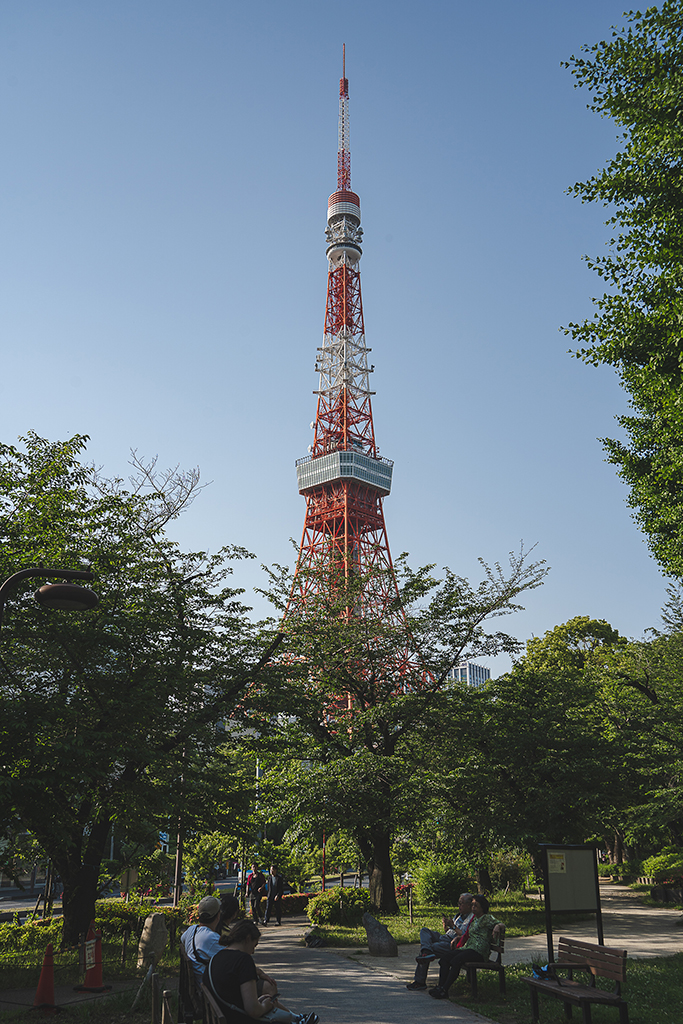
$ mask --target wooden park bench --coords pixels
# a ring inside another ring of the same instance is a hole
[[[204,1009],[204,1024],[247,1024],[247,1022],[254,1019],[248,1015],[245,1011],[231,1004],[224,1004],[220,1005],[212,994],[208,990],[206,986],[202,986],[202,997]]]
[[[525,977],[521,979],[530,986],[533,1022],[539,1021],[538,992],[563,1000],[566,1017],[571,1017],[572,1006],[580,1006],[583,1024],[591,1024],[591,1004],[611,1005],[619,1009],[620,1024],[628,1024],[628,1007],[621,994],[621,985],[625,980],[627,951],[609,947],[561,937],[558,946],[558,960],[548,966],[548,978]],[[573,979],[574,970],[581,970],[591,974],[590,984],[584,984]],[[610,991],[596,987],[595,982],[596,977],[608,979],[614,982],[614,988]],[[561,977],[566,970],[567,976]]]
[[[497,944],[491,944],[490,953],[493,958],[483,962],[469,962],[464,965],[467,972],[467,980],[471,987],[472,998],[477,998],[477,973],[481,970],[498,972],[499,990],[501,994],[505,994],[506,990],[505,975],[505,969],[502,963],[502,955],[504,951],[505,935],[505,926],[500,926],[499,940]]]
[[[182,943],[180,943],[180,964],[178,1010],[178,1024],[192,1024],[196,1020],[202,1020],[203,1010],[200,996],[198,992],[192,962],[188,956]]]

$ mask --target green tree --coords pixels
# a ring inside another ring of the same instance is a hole
[[[657,634],[649,641],[632,642],[613,651],[602,667],[601,677],[607,725],[625,750],[624,764],[631,767],[632,790],[623,828],[629,842],[661,847],[672,843],[683,847],[683,659],[683,633]]]
[[[580,616],[527,643],[527,651],[508,674],[491,683],[482,751],[471,770],[483,778],[488,770],[489,808],[502,840],[535,852],[538,841],[579,842],[601,836],[616,863],[622,860],[627,846],[675,835],[670,826],[680,812],[680,794],[672,785],[679,769],[679,755],[674,755],[680,715],[673,665],[666,669],[657,643],[630,643],[605,622]],[[673,640],[668,637],[662,647],[673,657]],[[658,701],[666,706],[666,720],[661,722]],[[655,688],[653,677],[659,673],[660,680]]]
[[[614,31],[612,39],[582,49],[584,56],[571,58],[567,65],[580,85],[592,91],[591,110],[613,119],[620,131],[620,150],[600,173],[568,190],[585,202],[599,202],[610,207],[610,254],[586,261],[604,281],[609,291],[594,301],[598,312],[581,324],[571,323],[567,330],[579,347],[575,354],[590,363],[614,365],[630,398],[631,414],[617,417],[626,434],[626,441],[604,439],[609,459],[629,486],[634,517],[647,536],[652,553],[670,575],[683,576],[683,116],[683,5],[680,0],[666,0],[660,7],[628,13],[626,27]]]
[[[64,884],[64,942],[74,943],[93,917],[100,864],[113,821],[119,838],[125,838],[142,825],[174,830],[180,816],[188,830],[217,827],[229,806],[234,826],[249,792],[226,751],[227,736],[222,725],[249,684],[263,654],[237,590],[227,585],[231,559],[245,556],[243,550],[226,548],[215,555],[183,551],[164,534],[165,526],[190,504],[199,486],[196,473],[160,473],[134,458],[135,474],[128,489],[120,480],[108,480],[79,460],[88,438],[52,443],[31,433],[20,448],[0,444],[0,571],[4,578],[20,568],[41,563],[69,568],[92,567],[100,602],[96,610],[82,614],[44,610],[19,592],[6,609],[0,664],[0,835],[28,829],[51,858]]]
[[[512,671],[491,684],[486,734],[488,759],[497,779],[493,787],[498,807],[496,817],[508,843],[521,846],[535,855],[539,842],[581,842],[602,831],[606,809],[627,798],[620,745],[611,743],[606,733],[599,670],[615,647],[626,643],[608,623],[581,615],[527,642],[526,653],[514,666]]]
[[[342,829],[354,837],[369,868],[372,905],[387,911],[396,911],[395,888],[390,852],[393,836],[426,815],[429,803],[420,771],[426,749],[431,749],[433,723],[439,720],[444,696],[452,687],[447,673],[462,658],[517,651],[517,640],[500,631],[488,631],[488,620],[518,609],[518,595],[541,584],[546,572],[543,563],[533,563],[523,554],[511,557],[509,571],[485,566],[484,580],[476,587],[446,569],[441,579],[434,578],[431,567],[411,573],[402,558],[398,563],[399,603],[407,617],[385,616],[363,606],[363,596],[374,582],[353,573],[321,577],[305,605],[289,609],[284,624],[285,639],[278,674],[272,673],[251,690],[246,717],[265,762],[268,750],[273,755],[262,783],[275,820],[288,819],[297,835],[303,830],[316,837]],[[274,573],[270,596],[280,610],[286,609],[293,584],[288,572]],[[348,609],[363,609],[363,614],[349,614]]]

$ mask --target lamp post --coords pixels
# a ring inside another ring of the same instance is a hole
[[[87,610],[96,606],[99,599],[95,593],[85,588],[69,582],[53,584],[45,584],[34,593],[35,598],[43,607],[66,610]],[[53,569],[38,566],[21,570],[6,579],[0,586],[0,631],[3,623],[4,606],[8,596],[17,589],[20,583],[27,579],[57,577],[63,580],[94,580],[94,573],[88,571]],[[44,915],[48,916],[48,909],[52,904],[52,863],[48,861],[44,893],[39,898],[33,913],[34,918],[42,897],[44,901]]]
[[[96,607],[99,599],[95,593],[85,588],[69,582],[62,582],[53,584],[45,584],[36,591],[34,596],[41,606],[54,609],[69,610],[86,610]],[[57,577],[63,580],[94,580],[94,574],[89,571],[58,569],[49,569],[41,566],[21,570],[8,578],[0,586],[0,631],[2,627],[5,601],[24,579]]]

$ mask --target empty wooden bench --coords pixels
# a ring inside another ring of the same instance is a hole
[[[533,1022],[539,1021],[538,993],[551,996],[563,1000],[566,1017],[571,1018],[573,1005],[581,1008],[583,1024],[591,1024],[591,1004],[611,1005],[619,1009],[620,1024],[628,1024],[628,1007],[621,994],[621,985],[625,980],[627,951],[609,947],[561,937],[558,946],[558,960],[548,966],[549,978],[526,977],[522,979],[530,988]],[[573,980],[573,973],[577,970],[591,973],[590,983],[586,984]],[[611,991],[597,987],[595,983],[596,977],[614,981],[614,987]]]
[[[473,998],[477,998],[477,973],[481,970],[498,972],[499,990],[502,995],[506,993],[505,970],[501,960],[504,951],[505,933],[505,926],[501,925],[498,944],[491,944],[490,953],[492,958],[484,962],[471,962],[464,965],[467,972],[467,980],[470,985]]]

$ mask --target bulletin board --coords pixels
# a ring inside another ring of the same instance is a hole
[[[544,875],[544,893],[549,960],[554,960],[553,949],[552,912],[595,913],[598,943],[604,945],[596,852],[594,845],[561,845],[541,844]]]

